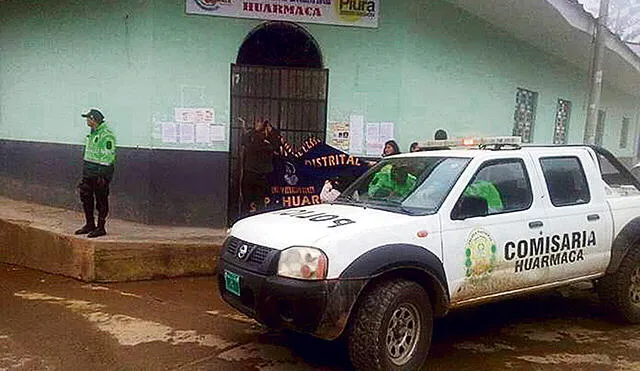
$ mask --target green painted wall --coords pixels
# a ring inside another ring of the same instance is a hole
[[[81,143],[86,131],[86,124],[79,114],[89,107],[101,107],[108,119],[114,122],[122,145],[149,146],[149,127],[152,60],[151,5],[150,1],[100,1],[90,2],[65,0],[53,3],[33,0],[5,1],[0,4],[0,138],[67,143]]]
[[[0,3],[0,138],[80,144],[86,132],[85,122],[78,114],[90,107],[100,106],[117,131],[120,145],[147,147],[181,147],[161,143],[154,122],[171,121],[175,107],[211,107],[215,109],[217,122],[227,124],[230,116],[229,73],[243,39],[260,21],[187,15],[184,1],[152,0],[120,1],[82,1],[65,0],[52,3],[33,0],[7,0]],[[535,142],[546,143],[551,141],[557,98],[572,100],[573,108],[569,129],[570,141],[576,143],[582,140],[585,115],[587,76],[563,61],[517,40],[479,19],[440,0],[423,1],[387,0],[382,5],[379,29],[371,29],[317,25],[304,25],[320,45],[326,66],[330,71],[328,120],[347,120],[351,114],[362,114],[370,122],[391,121],[396,123],[396,136],[404,150],[411,141],[431,138],[437,128],[446,128],[452,136],[509,135],[512,129],[516,87],[522,87],[539,93],[535,135]],[[603,103],[607,112],[605,146],[622,156],[632,156],[639,117],[640,98],[627,95],[607,87],[603,94]],[[618,149],[622,116],[632,118],[629,148]],[[228,142],[211,145],[181,148],[228,151]]]

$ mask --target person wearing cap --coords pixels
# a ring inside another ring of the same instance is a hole
[[[91,130],[86,139],[82,179],[78,186],[80,198],[82,203],[86,221],[85,225],[74,233],[77,234],[87,234],[89,238],[99,237],[106,234],[105,225],[109,209],[108,203],[109,185],[113,176],[116,156],[116,141],[115,136],[105,121],[102,113],[96,109],[91,109],[87,114],[82,114]],[[96,225],[94,214],[94,203],[98,213],[98,220]]]
[[[434,139],[437,140],[446,140],[448,139],[448,135],[446,131],[443,129],[437,129],[434,135]]]

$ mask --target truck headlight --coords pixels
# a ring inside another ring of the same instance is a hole
[[[291,247],[281,252],[278,265],[278,276],[307,280],[318,280],[325,279],[327,274],[328,260],[324,252],[316,248],[310,247]]]

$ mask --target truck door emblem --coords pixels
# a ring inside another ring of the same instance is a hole
[[[236,255],[238,259],[243,260],[247,255],[249,248],[246,244],[243,244],[239,249]]]
[[[466,274],[466,278],[482,278],[490,275],[496,267],[496,259],[497,245],[491,234],[481,229],[474,229],[469,236],[465,248],[465,254],[466,258],[465,262]]]

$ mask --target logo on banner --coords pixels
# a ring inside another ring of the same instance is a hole
[[[231,4],[232,0],[195,0],[196,3],[202,8],[206,10],[213,11],[217,10],[220,8],[220,4]]]
[[[297,175],[296,174],[296,169],[294,165],[290,162],[287,161],[285,164],[285,172],[284,177],[283,177],[286,183],[290,186],[296,186],[298,183],[299,179]]]
[[[335,9],[339,18],[348,22],[359,22],[363,17],[370,18],[374,18],[376,13],[376,5],[374,0],[338,0],[334,2]]]

